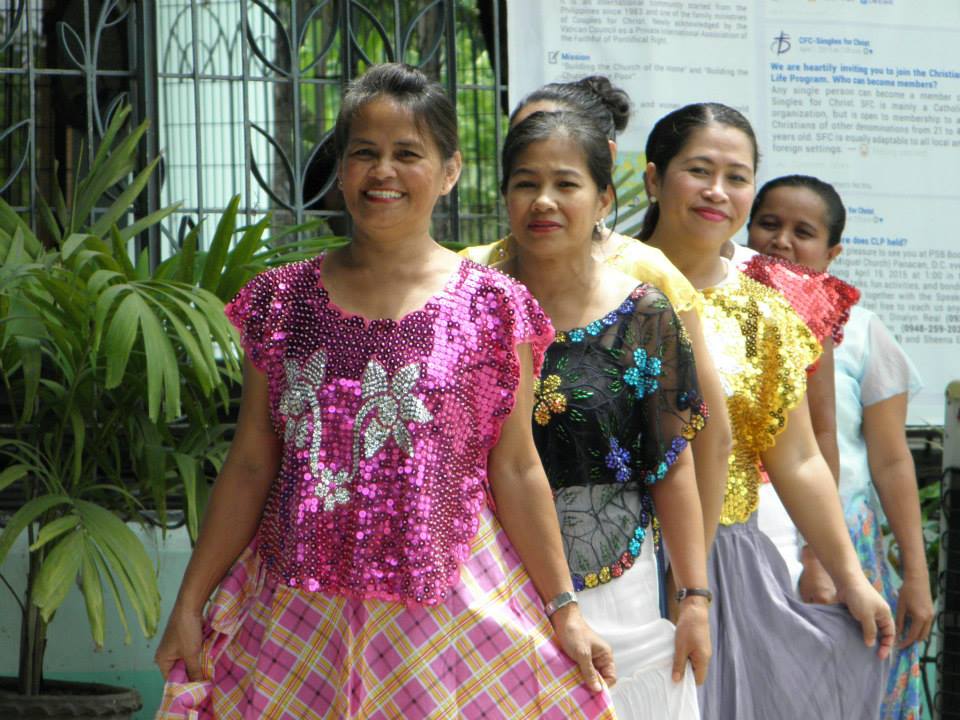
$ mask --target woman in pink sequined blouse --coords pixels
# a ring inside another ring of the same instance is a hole
[[[236,437],[213,491],[208,511],[156,658],[167,682],[159,717],[356,718],[613,718],[607,686],[615,681],[611,650],[583,621],[576,603],[564,603],[571,586],[550,491],[532,439],[533,383],[554,333],[547,317],[523,286],[498,272],[461,259],[429,237],[432,208],[455,184],[461,170],[454,110],[441,87],[407,65],[382,65],[370,69],[346,94],[334,132],[340,159],[338,178],[356,229],[347,247],[257,276],[226,308],[246,351],[244,390]],[[219,584],[205,617],[201,609]]]

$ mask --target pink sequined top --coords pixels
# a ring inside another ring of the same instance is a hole
[[[284,443],[280,472],[270,491],[258,535],[258,546],[270,576],[289,587],[368,598],[431,604],[441,602],[459,577],[459,567],[468,557],[487,491],[487,458],[513,405],[520,372],[515,346],[530,342],[537,374],[554,333],[547,316],[524,287],[500,273],[465,260],[424,307],[397,320],[367,320],[337,308],[321,284],[323,256],[261,273],[227,306],[227,316],[238,327],[247,356],[268,378],[272,420]]]

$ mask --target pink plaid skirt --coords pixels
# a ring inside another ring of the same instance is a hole
[[[201,659],[204,675],[211,681],[189,682],[182,663],[177,663],[168,679],[157,719],[254,718],[354,718],[372,720],[435,718],[533,719],[614,718],[609,693],[593,695],[582,682],[578,667],[560,650],[531,581],[491,511],[484,508],[470,559],[462,566],[461,579],[445,603],[430,607],[311,593],[273,584],[266,576],[254,545],[246,550],[223,581],[210,608]]]

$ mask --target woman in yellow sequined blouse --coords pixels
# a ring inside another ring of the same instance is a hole
[[[700,696],[702,716],[708,720],[729,719],[873,718],[877,715],[894,627],[888,606],[865,579],[847,534],[836,488],[815,440],[806,403],[806,369],[822,352],[811,332],[782,296],[737,271],[719,250],[744,224],[753,198],[757,150],[755,136],[746,118],[731,108],[714,103],[686,106],[659,120],[647,140],[647,191],[651,201],[641,237],[668,256],[702,294],[704,331],[726,395],[734,438],[720,527],[707,565],[715,598],[711,613],[715,657]],[[793,519],[838,586],[844,606],[807,606],[794,595],[786,568],[774,545],[756,527],[761,461]],[[879,651],[868,649],[879,639]]]
[[[711,419],[691,444],[704,522],[704,535],[707,548],[711,545],[720,513],[732,440],[720,381],[704,339],[699,316],[700,297],[689,282],[659,250],[603,227],[592,247],[594,258],[660,290],[666,295],[687,331],[695,356],[697,379]],[[616,157],[616,134],[624,130],[629,120],[630,104],[627,94],[603,76],[590,76],[574,82],[548,84],[529,94],[519,104],[509,119],[512,128],[535,112],[574,111],[590,119],[607,137],[612,159]],[[465,248],[461,254],[483,265],[500,265],[515,257],[517,248],[512,235],[490,244]]]

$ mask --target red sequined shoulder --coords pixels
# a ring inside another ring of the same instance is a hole
[[[850,308],[860,300],[860,291],[853,286],[825,272],[818,272],[782,259],[761,254],[757,254],[737,267],[748,277],[781,293],[807,325],[820,343],[830,337],[839,346],[843,337],[843,328],[850,316]]]

